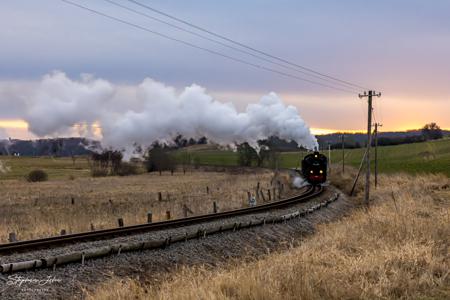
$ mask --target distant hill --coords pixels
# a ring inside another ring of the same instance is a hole
[[[85,155],[91,153],[88,147],[96,147],[100,145],[99,141],[94,141],[83,138],[60,138],[56,139],[23,140],[16,139],[0,140],[0,155],[13,155],[18,154],[21,156],[60,156],[58,157],[77,155]]]
[[[393,145],[417,142],[422,142],[424,139],[421,130],[410,130],[412,131],[396,132],[380,132],[378,135],[378,142],[380,146],[389,145]],[[331,148],[342,148],[342,133],[332,133],[334,134],[316,135],[320,149],[326,149],[330,143]],[[367,135],[364,133],[344,133],[344,140],[345,148],[360,148],[365,146],[367,141]],[[269,147],[281,151],[297,151],[298,147],[297,143],[292,141],[288,142],[275,137],[272,137],[263,143],[271,146]],[[443,130],[443,136],[450,136],[450,131]]]
[[[409,130],[411,131],[395,132],[379,132],[378,137],[379,145],[391,145],[400,144],[423,141],[422,136],[421,130]],[[358,148],[366,145],[367,139],[367,135],[364,133],[345,133],[344,138],[345,148]],[[342,133],[332,133],[334,134],[318,135],[316,137],[321,148],[327,148],[329,143],[333,149],[341,146],[341,139]],[[450,136],[450,131],[444,129],[442,132],[444,136]]]
[[[16,139],[0,140],[0,155],[14,155],[16,152],[22,156],[49,156],[66,157],[76,155],[86,155],[93,152],[89,149],[101,148],[101,142],[84,138],[77,138],[72,138],[43,139],[35,140],[22,140]],[[379,138],[379,145],[393,145],[423,141],[421,130],[413,130],[402,132],[380,132],[378,136]],[[297,143],[284,141],[276,137],[272,137],[262,143],[278,151],[297,151],[298,147]],[[334,134],[318,135],[316,136],[321,149],[326,149],[330,143],[331,148],[341,148],[341,133],[332,133]],[[359,148],[365,146],[367,138],[366,134],[360,133],[351,134],[346,132],[344,139],[346,148]],[[203,138],[197,141],[193,140],[185,140],[181,138],[177,138],[174,142],[175,148],[181,148],[194,145],[198,147],[206,147],[207,138]],[[444,136],[450,136],[450,131],[443,130]]]

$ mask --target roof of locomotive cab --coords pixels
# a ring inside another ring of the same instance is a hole
[[[327,162],[327,157],[323,154],[319,152],[315,152],[313,153],[307,154],[303,159],[303,160],[310,161],[312,159],[317,159],[321,160],[325,162]]]

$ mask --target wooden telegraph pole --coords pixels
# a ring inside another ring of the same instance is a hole
[[[377,157],[378,157],[377,153],[378,139],[378,127],[380,127],[383,125],[379,123],[375,123],[374,125],[375,127],[375,131],[374,129],[375,135],[375,158],[374,156],[375,162],[374,174],[375,176],[375,188],[377,187],[377,183],[378,167],[378,161]]]
[[[371,130],[372,126],[372,109],[373,111],[372,102],[372,98],[373,96],[380,97],[382,93],[375,93],[375,91],[369,90],[368,93],[364,92],[364,94],[359,94],[359,97],[362,98],[367,97],[368,99],[368,112],[367,135],[367,139],[366,162],[366,173],[365,192],[365,196],[364,201],[367,206],[369,204],[370,192],[370,151],[372,140],[372,134]]]

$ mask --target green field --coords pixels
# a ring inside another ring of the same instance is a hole
[[[416,174],[417,173],[443,173],[450,177],[450,139],[446,138],[441,140],[419,143],[379,147],[378,150],[379,171],[385,173],[404,172]],[[188,152],[192,160],[196,160],[200,164],[237,165],[237,153],[230,151],[220,151],[212,149],[200,149]],[[298,167],[302,156],[306,154],[305,152],[286,152],[281,154],[280,163],[280,167],[289,168]],[[365,150],[366,149],[345,149],[345,163],[354,167],[358,167]],[[331,163],[342,163],[342,150],[331,150]],[[182,152],[186,153],[186,150],[180,150],[177,156],[179,157]],[[324,152],[328,157],[328,151]]]
[[[76,177],[83,177],[90,176],[90,171],[88,167],[88,163],[86,157],[80,157],[75,160],[75,165],[71,158],[34,157],[22,157],[0,156],[0,161],[2,164],[5,172],[0,172],[0,179],[23,179],[32,170],[37,169],[41,169],[47,172],[50,180],[57,179],[69,179],[71,176]]]
[[[420,143],[378,147],[379,171],[383,173],[405,172],[410,173],[443,173],[450,178],[450,138],[440,140]],[[72,177],[85,177],[90,175],[87,158],[83,157],[76,158],[75,165],[71,158],[34,157],[16,157],[0,156],[0,162],[7,171],[2,173],[0,164],[0,179],[23,179],[32,169],[44,169],[48,174],[50,180],[61,179],[68,179]],[[178,161],[182,161],[184,157],[188,156],[191,163],[202,165],[212,165],[233,166],[237,165],[237,153],[229,150],[218,150],[213,147],[207,146],[200,147],[195,146],[179,150],[174,153]],[[301,158],[306,152],[285,152],[280,155],[280,167],[285,168],[298,167]],[[365,149],[345,149],[345,164],[358,167]],[[331,150],[331,163],[337,164],[342,162],[342,150]]]
[[[440,140],[420,143],[406,144],[394,146],[390,146],[378,147],[378,167],[380,172],[391,173],[397,172],[418,173],[443,173],[450,177],[450,139]],[[366,149],[351,149],[344,152],[346,163],[357,168]],[[292,166],[298,163],[298,153],[286,153],[282,157],[282,166]],[[342,150],[333,150],[331,153],[331,163],[342,163]],[[371,157],[373,158],[374,150],[372,148]]]

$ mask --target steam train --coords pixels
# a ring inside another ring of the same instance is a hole
[[[327,178],[327,174],[328,160],[326,156],[316,151],[316,152],[307,155],[303,158],[301,166],[301,171],[304,178],[306,180],[313,185],[318,185],[326,182]]]

